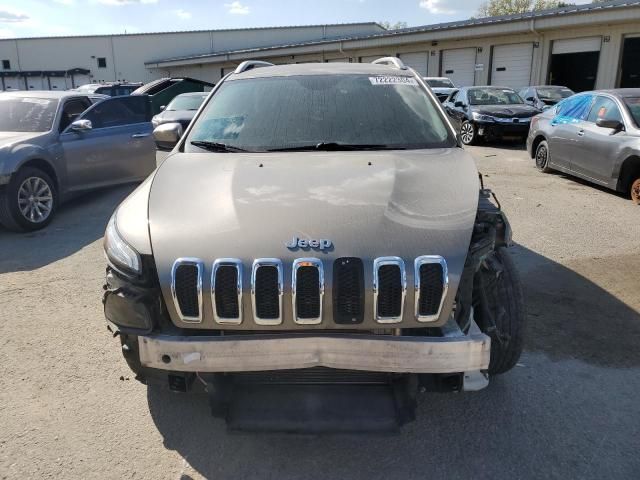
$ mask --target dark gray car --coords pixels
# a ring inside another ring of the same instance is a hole
[[[580,93],[564,100],[533,119],[527,141],[527,148],[538,169],[544,172],[556,170],[576,176],[605,187],[628,194],[634,202],[640,204],[640,89],[619,89]]]
[[[213,413],[247,425],[291,431],[374,428],[411,420],[418,390],[442,383],[446,388],[476,390],[487,385],[488,376],[513,368],[522,349],[525,314],[519,282],[506,247],[510,244],[510,229],[506,218],[479,181],[473,158],[462,148],[440,103],[418,74],[393,57],[369,64],[335,63],[265,66],[264,62],[245,62],[218,84],[180,139],[180,124],[161,124],[153,134],[175,148],[153,175],[117,208],[106,230],[104,245],[109,264],[104,297],[105,314],[137,379],[160,383],[181,392],[207,385]]]
[[[94,102],[94,97],[75,92],[30,91],[5,93],[0,94],[0,221],[5,227],[15,231],[36,230],[44,227],[51,221],[58,206],[75,193],[95,188],[144,179],[155,167],[155,146],[153,142],[148,100],[144,97],[116,97]]]
[[[519,92],[520,97],[528,104],[541,110],[545,110],[556,104],[560,101],[573,95],[575,93],[570,89],[563,86],[546,85],[542,86],[532,86],[521,89]]]
[[[154,128],[165,123],[180,123],[185,130],[208,95],[208,92],[191,92],[177,95],[166,107],[161,110],[163,111],[152,118],[152,123]]]

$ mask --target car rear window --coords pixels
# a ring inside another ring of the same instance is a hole
[[[201,151],[189,144],[193,141],[217,142],[252,151],[261,151],[292,148],[331,142],[350,145],[383,145],[389,148],[434,148],[455,146],[455,139],[441,113],[428,94],[413,77],[400,76],[351,74],[347,75],[309,75],[244,79],[225,82],[211,99],[198,119],[186,143],[186,151]]]
[[[450,80],[448,79],[425,79],[425,81],[430,87],[435,88],[454,88],[454,86]]]

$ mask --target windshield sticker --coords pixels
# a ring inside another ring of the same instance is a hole
[[[402,76],[378,76],[374,77],[368,77],[372,85],[408,85],[417,86],[418,84],[415,78]]]

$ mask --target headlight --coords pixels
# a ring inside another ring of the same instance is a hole
[[[112,265],[115,268],[126,273],[128,272],[137,274],[141,274],[141,263],[140,256],[120,235],[117,229],[116,222],[116,213],[114,213],[109,222],[104,237],[104,250],[108,260]]]
[[[492,116],[478,113],[476,112],[472,112],[472,115],[473,119],[477,121],[492,122],[495,120]]]

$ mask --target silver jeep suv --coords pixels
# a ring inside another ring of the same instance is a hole
[[[472,157],[463,150],[441,105],[421,77],[394,57],[367,64],[312,64],[277,66],[247,61],[217,84],[184,134],[179,124],[161,124],[154,133],[157,143],[175,148],[158,170],[120,205],[109,222],[104,242],[108,263],[104,300],[105,314],[111,328],[119,337],[125,358],[141,382],[162,382],[174,391],[206,390],[214,414],[226,418],[231,427],[264,430],[308,431],[382,429],[413,419],[417,393],[429,389],[476,390],[487,386],[489,376],[512,369],[522,351],[524,315],[521,287],[506,248],[510,243],[510,226],[490,191],[483,188]]]

